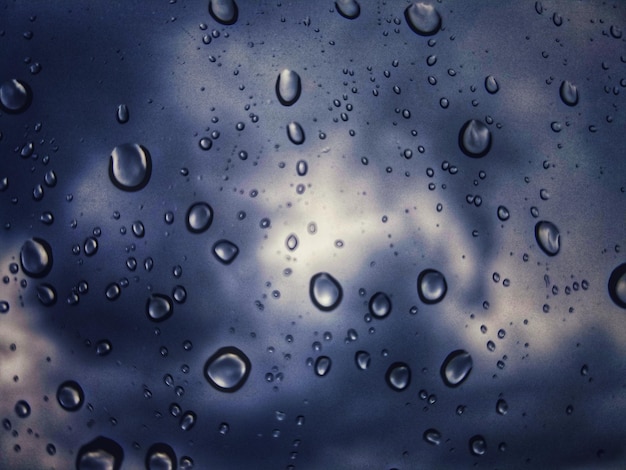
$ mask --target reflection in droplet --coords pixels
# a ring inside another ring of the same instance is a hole
[[[298,239],[296,235],[292,233],[287,238],[285,243],[287,247],[290,251],[294,251],[297,248],[298,244]]]
[[[612,272],[609,279],[608,286],[609,295],[612,301],[620,308],[626,309],[626,263],[623,263],[615,268]]]
[[[249,376],[251,368],[251,364],[247,356],[239,349],[231,346],[222,348],[213,354],[207,361],[204,368],[204,375],[209,384],[218,390],[224,392],[235,392],[243,386]]]
[[[411,378],[411,370],[407,364],[401,362],[397,362],[390,365],[386,373],[385,379],[390,388],[395,391],[402,391],[406,389],[410,384]]]
[[[419,273],[417,281],[417,289],[420,300],[426,304],[434,304],[440,302],[445,296],[447,292],[447,283],[443,274],[436,270],[432,269],[426,269]]]
[[[506,207],[501,205],[497,209],[497,214],[498,218],[502,221],[504,221],[508,220],[510,216],[510,212],[509,211]]]
[[[112,350],[112,345],[110,341],[106,340],[100,340],[96,345],[96,353],[97,355],[102,357],[108,355]]]
[[[361,370],[365,370],[369,368],[371,361],[371,357],[369,353],[365,351],[358,351],[355,355],[355,360],[357,367]]]
[[[410,28],[416,33],[423,36],[428,36],[436,34],[441,29],[441,16],[434,6],[421,2],[416,2],[406,8],[404,12],[405,18]]]
[[[467,379],[472,369],[473,363],[471,355],[466,350],[455,350],[448,355],[443,362],[440,371],[444,384],[450,387],[457,387]]]
[[[32,101],[32,91],[27,83],[16,79],[11,79],[0,85],[0,109],[8,113],[15,114],[25,111],[30,105]]]
[[[342,288],[338,281],[328,273],[323,272],[316,274],[311,278],[309,291],[311,300],[316,307],[323,311],[330,311],[336,308],[341,302],[343,294]]]
[[[360,7],[359,3],[355,0],[336,0],[335,5],[339,14],[345,18],[350,19],[355,19],[359,16],[360,12]]]
[[[129,119],[129,110],[127,105],[125,104],[120,104],[117,108],[116,114],[116,118],[118,122],[118,123],[123,124],[127,123]]]
[[[321,356],[316,359],[314,367],[315,371],[315,374],[321,377],[327,375],[331,369],[332,363],[331,359],[326,356]]]
[[[276,82],[276,93],[280,103],[286,106],[291,106],[297,101],[301,93],[301,83],[300,76],[295,72],[285,68],[279,75]]]
[[[31,408],[28,402],[24,400],[19,400],[15,405],[14,410],[17,416],[21,418],[25,418],[31,415]]]
[[[82,387],[77,382],[69,380],[63,383],[58,387],[56,397],[60,406],[67,411],[76,411],[81,408],[84,400],[84,393]]]
[[[494,94],[498,92],[499,90],[499,85],[495,78],[491,75],[490,75],[485,78],[485,88],[490,94]]]
[[[209,5],[209,12],[213,19],[222,24],[227,25],[232,25],[238,20],[238,8],[235,0],[210,0]]]
[[[147,470],[175,470],[177,466],[177,462],[176,455],[172,447],[164,443],[155,443],[150,447],[146,453],[145,464]]]
[[[21,248],[20,255],[20,262],[23,272],[31,277],[37,278],[46,276],[51,271],[53,259],[51,246],[44,240],[39,238],[32,238],[32,239],[25,241]]]
[[[487,445],[485,440],[483,436],[479,435],[476,435],[469,439],[469,446],[471,454],[477,456],[481,456],[485,454],[487,449]]]
[[[89,237],[85,240],[84,245],[84,251],[85,255],[89,257],[95,255],[98,249],[98,242],[96,238],[94,237]]]
[[[152,167],[151,156],[146,148],[138,144],[123,144],[114,148],[110,156],[109,173],[110,178],[113,184],[120,189],[127,191],[136,191],[141,189],[147,185],[151,175]]]
[[[186,225],[189,231],[193,233],[201,233],[207,230],[211,226],[213,218],[213,211],[211,206],[205,202],[198,202],[191,205],[187,211],[186,220]]]
[[[297,163],[296,170],[297,168],[297,174],[300,176],[305,176],[307,173],[308,169],[308,165],[306,161],[304,160],[299,160]]]
[[[170,297],[162,294],[154,294],[149,297],[146,306],[146,313],[149,319],[154,322],[162,322],[169,318],[173,313],[173,305]]]
[[[369,310],[373,317],[381,319],[385,317],[390,314],[392,307],[391,301],[389,297],[385,293],[381,292],[377,292],[370,298],[369,305]]]
[[[115,300],[119,297],[121,293],[121,289],[118,283],[111,283],[106,287],[105,291],[105,295],[108,300]]]
[[[560,251],[560,234],[558,229],[552,222],[546,221],[539,221],[535,227],[535,237],[538,244],[543,251],[549,256],[555,256]]]
[[[305,139],[304,131],[301,126],[298,122],[293,121],[288,124],[287,129],[287,134],[290,141],[294,144],[299,145],[303,143]]]
[[[462,151],[468,156],[475,158],[479,158],[484,156],[490,151],[492,140],[491,133],[485,124],[479,120],[473,119],[466,122],[462,127],[459,134],[459,145]]]
[[[498,399],[497,403],[496,404],[496,412],[501,415],[506,415],[508,411],[508,403],[503,399]]]
[[[57,299],[56,291],[52,285],[46,283],[42,283],[37,286],[37,297],[40,302],[45,306],[51,306],[55,304]]]
[[[423,434],[423,439],[428,443],[434,445],[439,445],[442,441],[442,437],[441,433],[437,430],[432,428],[426,430]]]
[[[124,457],[124,453],[122,447],[116,442],[106,437],[100,436],[84,445],[79,449],[76,460],[76,466],[77,470],[120,470]]]
[[[561,84],[559,91],[560,97],[564,104],[570,106],[574,106],[578,103],[579,97],[577,88],[574,84],[567,80],[564,80]]]
[[[227,240],[222,239],[216,242],[213,247],[213,252],[216,258],[222,263],[226,265],[230,264],[234,261],[237,256],[239,252],[239,248],[233,243]]]

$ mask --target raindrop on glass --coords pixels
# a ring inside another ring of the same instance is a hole
[[[21,248],[20,255],[20,262],[22,269],[28,276],[36,278],[43,277],[49,273],[52,267],[52,262],[53,262],[51,246],[44,240],[39,238],[32,238],[32,239],[25,241]]]
[[[475,158],[479,158],[484,156],[490,151],[492,140],[491,133],[485,124],[479,120],[473,119],[466,122],[462,127],[459,134],[459,145],[462,151],[468,156]]]
[[[215,21],[225,25],[232,25],[238,20],[238,7],[235,0],[209,0],[209,12]]]
[[[336,308],[341,302],[343,294],[342,288],[338,281],[328,273],[322,272],[313,276],[310,281],[310,290],[309,288],[310,297],[314,305],[319,309],[323,311],[330,311]]]
[[[239,252],[239,248],[233,243],[227,240],[219,240],[214,244],[213,248],[213,252],[216,258],[222,263],[226,265],[230,264],[234,261],[237,256]]]
[[[314,366],[316,376],[322,377],[328,374],[331,368],[332,363],[330,358],[326,356],[321,356],[316,359]]]
[[[405,8],[404,15],[406,20],[410,28],[416,33],[423,36],[428,36],[436,34],[441,29],[441,16],[434,6],[421,2],[417,2]]]
[[[355,0],[336,0],[335,5],[339,14],[345,18],[352,20],[357,18],[360,13],[360,7],[359,3]]]
[[[11,79],[0,85],[0,109],[11,114],[16,114],[25,111],[30,105],[32,101],[32,92],[28,84],[22,81],[15,79]]]
[[[186,216],[186,225],[188,230],[193,233],[201,233],[207,230],[211,225],[213,218],[213,211],[211,206],[205,202],[198,202],[191,205],[188,210]]]
[[[450,387],[456,387],[462,384],[468,377],[472,369],[473,363],[471,355],[466,350],[455,350],[448,355],[443,362],[440,371],[444,384]]]
[[[151,176],[152,167],[151,156],[146,148],[138,144],[124,144],[115,147],[110,156],[109,173],[110,178],[113,184],[120,189],[127,191],[136,191],[141,189],[146,186]]]
[[[410,384],[411,378],[411,370],[407,364],[400,362],[396,362],[389,366],[385,376],[386,381],[390,388],[395,391],[402,391],[406,389]]]
[[[569,106],[573,106],[577,105],[579,98],[577,87],[574,84],[567,80],[564,80],[561,84],[559,91],[560,97],[564,104]]]
[[[391,301],[389,297],[385,293],[381,292],[377,292],[370,298],[369,305],[369,311],[373,317],[381,319],[385,317],[390,314],[392,307]]]
[[[608,289],[611,300],[620,308],[626,309],[626,263],[623,263],[615,268],[611,274],[608,283]]]
[[[293,121],[288,124],[287,129],[287,134],[290,141],[294,144],[299,145],[303,143],[305,139],[304,131],[301,126],[298,122]]]
[[[420,300],[426,304],[434,304],[440,302],[445,296],[447,292],[447,283],[443,274],[436,270],[432,269],[424,269],[419,275],[417,279],[417,289]]]
[[[207,361],[204,367],[204,375],[209,384],[218,390],[224,392],[234,392],[240,389],[246,381],[250,373],[251,368],[251,364],[247,356],[239,349],[231,346],[222,348],[213,354]]]
[[[59,404],[65,411],[76,411],[80,409],[84,401],[84,393],[82,387],[76,382],[71,380],[62,383],[57,390],[56,397]]]
[[[173,313],[173,307],[171,297],[161,294],[154,294],[149,297],[146,306],[146,313],[149,319],[154,322],[161,322],[167,320]]]
[[[535,227],[535,237],[538,244],[543,251],[549,256],[555,256],[560,251],[560,234],[558,229],[552,222],[546,221],[539,221]]]
[[[281,104],[285,106],[291,106],[297,101],[301,93],[301,83],[300,76],[295,72],[285,68],[279,75],[276,82],[276,91],[277,97]]]

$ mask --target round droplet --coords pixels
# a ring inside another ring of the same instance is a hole
[[[25,111],[30,105],[32,101],[32,92],[28,84],[20,80],[15,79],[11,79],[0,85],[0,109],[11,114],[16,114]]]
[[[434,304],[440,302],[445,296],[447,292],[447,283],[443,274],[436,270],[432,269],[424,269],[419,275],[417,281],[417,289],[420,300],[426,304]]]
[[[147,450],[145,461],[146,470],[175,470],[177,466],[177,460],[176,455],[172,447],[164,443],[155,443]]]
[[[355,355],[355,360],[357,367],[361,370],[365,370],[369,368],[371,361],[371,357],[369,353],[365,351],[358,351]]]
[[[434,445],[440,445],[442,441],[442,436],[440,432],[437,430],[432,428],[426,430],[423,435],[423,439],[428,443]]]
[[[58,387],[56,397],[59,404],[65,411],[76,411],[80,409],[84,401],[84,393],[82,387],[77,382],[69,380],[63,383]]]
[[[236,2],[233,0],[210,0],[209,5],[209,12],[215,21],[225,25],[232,25],[238,20],[238,8]]]
[[[276,91],[277,97],[281,104],[285,106],[291,106],[297,101],[301,93],[301,83],[300,76],[295,72],[285,68],[279,75],[276,82]]]
[[[79,449],[76,460],[76,469],[79,470],[105,469],[110,470],[120,470],[124,457],[124,453],[122,447],[115,441],[106,437],[100,436],[84,445]]]
[[[97,355],[102,357],[108,355],[112,350],[112,345],[110,341],[106,340],[100,340],[96,345],[96,353]]]
[[[55,304],[57,299],[56,291],[52,285],[45,283],[43,283],[37,286],[37,297],[40,302],[45,306],[51,306]]]
[[[105,295],[108,300],[113,300],[117,299],[120,295],[121,293],[121,289],[118,283],[111,283],[106,287],[105,291]]]
[[[287,238],[285,243],[287,247],[290,251],[294,251],[297,248],[298,244],[298,239],[296,235],[292,233]]]
[[[343,293],[342,288],[338,281],[328,273],[323,272],[316,274],[311,278],[309,291],[311,300],[316,307],[323,311],[330,311],[336,308],[341,302]]]
[[[485,124],[479,120],[473,119],[466,122],[462,127],[459,134],[459,145],[462,151],[468,156],[475,158],[479,158],[484,156],[490,151],[492,140],[491,133]]]
[[[369,305],[369,311],[373,317],[381,319],[385,317],[391,313],[392,305],[390,298],[385,293],[381,292],[377,292],[370,298]]]
[[[162,294],[153,294],[148,300],[146,306],[146,314],[151,321],[160,322],[167,320],[173,313],[173,305],[170,297]]]
[[[127,105],[125,104],[121,104],[117,106],[116,117],[118,123],[123,124],[127,123],[129,119],[129,110]]]
[[[407,364],[400,362],[396,362],[391,365],[388,369],[385,376],[387,384],[395,391],[402,391],[406,389],[410,384],[411,378],[411,370]]]
[[[212,145],[212,141],[210,137],[204,137],[200,139],[198,144],[202,150],[207,151],[211,149]]]
[[[298,122],[293,121],[288,124],[287,129],[287,134],[290,141],[294,144],[299,145],[303,143],[305,139],[305,135],[303,130],[301,126]]]
[[[535,227],[535,238],[541,249],[549,256],[555,256],[560,251],[560,234],[558,229],[552,222],[546,221],[539,221]]]
[[[626,309],[626,263],[623,263],[615,268],[612,272],[609,279],[608,286],[609,295],[612,301],[620,308]]]
[[[570,106],[574,106],[578,103],[579,97],[577,87],[568,80],[564,80],[561,84],[559,91],[560,97],[564,104]]]
[[[321,356],[316,359],[314,367],[316,375],[321,377],[327,375],[331,369],[332,363],[331,359],[327,356]]]
[[[15,405],[14,409],[16,414],[19,418],[25,418],[31,415],[31,408],[28,402],[24,400],[19,400]]]
[[[509,211],[506,207],[501,205],[497,209],[497,214],[498,218],[502,221],[504,221],[508,220],[510,216],[510,212]]]
[[[98,249],[98,242],[96,238],[94,237],[89,237],[85,240],[84,245],[84,251],[85,255],[89,257],[95,255]]]
[[[467,379],[472,369],[473,363],[471,355],[466,350],[455,350],[448,355],[443,362],[440,371],[444,384],[450,387],[457,387]]]
[[[224,392],[234,392],[240,389],[246,381],[250,373],[251,368],[251,364],[247,356],[239,349],[231,346],[222,348],[212,355],[207,361],[204,368],[204,375],[209,384],[218,390]]]
[[[508,403],[503,399],[498,399],[497,403],[496,404],[496,412],[501,415],[506,415],[508,411]]]
[[[479,435],[476,435],[469,439],[469,447],[471,454],[477,456],[481,456],[485,454],[487,449],[487,445],[485,440],[483,436]]]
[[[485,88],[490,94],[494,94],[498,92],[499,90],[499,85],[495,78],[491,75],[490,75],[485,78]]]
[[[423,36],[428,36],[436,34],[441,29],[441,17],[438,11],[431,5],[421,2],[416,2],[405,9],[404,15],[409,27],[416,33]]]
[[[187,211],[186,220],[186,225],[189,231],[193,233],[201,233],[207,230],[211,226],[213,218],[213,211],[211,206],[205,202],[198,202],[191,205]]]
[[[352,20],[357,18],[360,13],[360,7],[359,3],[355,0],[336,0],[335,5],[339,14],[345,18]]]
[[[151,156],[146,148],[138,144],[124,144],[115,147],[110,156],[109,173],[110,178],[113,184],[120,189],[127,191],[136,191],[141,189],[147,185],[151,175],[152,167]]]
[[[227,240],[219,240],[214,244],[213,248],[213,252],[216,258],[223,264],[228,265],[232,263],[237,256],[239,252],[239,248],[233,243]]]
[[[51,246],[44,240],[39,238],[33,238],[28,240],[22,245],[20,253],[20,262],[23,272],[32,278],[38,278],[46,276],[51,271],[53,259]]]

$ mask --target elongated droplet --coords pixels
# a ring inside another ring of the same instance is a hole
[[[377,292],[370,298],[369,305],[369,310],[372,316],[380,319],[384,318],[391,313],[392,304],[390,299],[385,293],[381,292]]]
[[[226,265],[230,264],[234,261],[237,256],[239,252],[239,248],[233,243],[227,240],[219,240],[214,244],[213,248],[213,252],[216,258],[222,263]]]
[[[297,248],[298,244],[298,239],[296,235],[292,233],[288,237],[285,242],[287,247],[290,251],[294,251]]]
[[[427,429],[423,434],[423,439],[428,443],[434,445],[440,445],[440,444],[442,440],[442,436],[441,434],[438,430],[431,428],[432,429]]]
[[[386,381],[390,388],[395,391],[402,391],[406,389],[410,384],[411,378],[411,370],[407,364],[400,362],[396,362],[391,365],[388,369],[386,373]]]
[[[305,176],[307,173],[308,169],[308,165],[306,161],[304,160],[299,160],[296,165],[297,173],[300,176]]]
[[[509,211],[506,207],[501,205],[497,209],[497,214],[498,218],[502,221],[504,221],[508,220],[510,216],[510,212]]]
[[[46,240],[38,238],[33,238],[25,241],[21,248],[20,255],[20,262],[23,272],[31,277],[38,278],[46,276],[51,271],[53,260],[51,247]]]
[[[291,106],[297,101],[301,93],[301,83],[300,76],[295,72],[285,68],[279,75],[276,82],[276,91],[277,97],[281,104],[285,106]]]
[[[359,16],[360,12],[360,7],[359,3],[355,0],[336,0],[335,3],[336,8],[340,15],[348,19],[355,19]]]
[[[315,367],[315,372],[317,376],[323,377],[329,373],[332,365],[332,362],[330,358],[326,356],[321,356],[316,359],[314,369]]]
[[[173,305],[170,297],[162,294],[152,294],[148,300],[146,306],[146,313],[149,319],[154,322],[162,322],[169,318],[173,313]]]
[[[503,399],[498,399],[496,405],[496,412],[501,415],[506,415],[508,411],[508,403]]]
[[[211,226],[213,218],[213,211],[211,206],[205,202],[198,202],[191,205],[187,211],[186,220],[186,225],[188,230],[193,233],[201,233],[207,230]]]
[[[32,101],[32,91],[27,83],[16,79],[11,79],[0,85],[0,109],[10,114],[16,114],[25,111],[30,105]]]
[[[564,80],[561,84],[559,91],[561,99],[563,103],[569,106],[573,106],[577,105],[579,98],[577,87],[568,80]]]
[[[225,25],[232,25],[238,20],[238,8],[236,2],[233,0],[210,0],[209,5],[209,12],[215,21]]]
[[[164,443],[155,443],[150,447],[146,453],[145,464],[147,470],[171,470],[177,468],[177,457],[172,447]]]
[[[499,85],[495,78],[491,75],[490,75],[485,78],[485,88],[490,94],[494,94],[498,92],[499,90]]]
[[[436,270],[432,269],[425,269],[418,275],[417,284],[418,295],[421,301],[426,304],[434,304],[440,302],[445,296],[447,292],[447,283],[443,274]]]
[[[358,351],[355,355],[355,360],[357,367],[361,370],[365,370],[369,368],[371,361],[371,357],[369,353],[365,351]]]
[[[487,445],[485,440],[483,436],[479,435],[476,435],[469,439],[469,447],[471,454],[477,456],[481,456],[485,454],[487,449]]]
[[[438,11],[431,5],[421,2],[416,2],[405,9],[404,15],[408,25],[417,34],[424,36],[428,36],[436,34],[441,29],[441,17]]]
[[[459,134],[459,145],[462,151],[468,156],[475,158],[479,158],[484,156],[490,151],[492,140],[491,133],[485,124],[479,120],[473,119],[466,122],[462,127]]]
[[[560,234],[558,229],[552,222],[546,221],[539,221],[535,227],[535,237],[538,244],[543,251],[549,256],[555,256],[560,251]]]
[[[120,104],[117,108],[116,114],[116,118],[118,122],[118,123],[123,124],[127,123],[129,119],[129,110],[127,105],[125,104]]]
[[[457,387],[467,379],[472,369],[473,363],[471,355],[466,350],[455,350],[448,355],[443,362],[440,371],[444,384],[450,387]]]
[[[204,368],[204,375],[209,384],[218,390],[224,392],[234,392],[240,389],[246,381],[251,371],[251,364],[247,356],[238,348],[231,346],[222,348],[212,355],[207,361]]]
[[[293,121],[288,124],[287,129],[287,133],[289,140],[293,143],[297,145],[301,145],[305,140],[305,136],[304,131],[301,126],[298,122]]]
[[[612,272],[609,279],[608,286],[609,295],[612,301],[620,308],[626,309],[626,263],[623,263],[615,268]]]
[[[323,311],[330,311],[336,308],[341,302],[343,293],[342,288],[338,281],[328,273],[322,272],[312,276],[310,283],[310,297],[314,305],[319,309]]]
[[[58,388],[56,396],[59,404],[65,411],[76,411],[80,409],[84,401],[84,393],[82,387],[76,382],[71,380],[62,383]]]
[[[100,436],[84,445],[79,449],[76,460],[76,466],[77,470],[90,470],[97,469],[120,470],[122,464],[124,459],[124,453],[122,447],[115,441],[104,436]]]
[[[146,186],[150,178],[152,167],[151,156],[146,148],[138,144],[124,144],[115,147],[110,156],[109,173],[110,178],[113,184],[120,189],[127,191],[136,191],[141,189]]]

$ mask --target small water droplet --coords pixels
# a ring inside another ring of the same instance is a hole
[[[301,145],[305,140],[305,136],[304,131],[301,126],[298,122],[293,121],[288,124],[287,129],[287,134],[289,139],[293,144],[297,145]]]
[[[308,170],[308,165],[306,161],[304,160],[299,160],[297,163],[296,167],[297,173],[299,176],[304,176],[307,174]]]
[[[111,283],[106,287],[105,291],[105,295],[108,300],[115,300],[119,297],[121,293],[121,289],[118,283]]]
[[[234,261],[237,256],[239,252],[239,248],[233,243],[227,240],[222,239],[216,242],[213,247],[213,252],[217,259],[222,263],[226,265],[230,264]]]
[[[477,456],[481,456],[485,454],[487,449],[487,445],[485,440],[483,436],[479,435],[476,435],[469,439],[469,447],[471,454]]]
[[[186,220],[186,225],[188,230],[193,233],[201,233],[207,230],[211,226],[213,219],[213,211],[211,206],[205,202],[198,202],[191,205],[187,211]]]
[[[434,445],[440,445],[442,441],[442,436],[440,432],[438,430],[431,428],[432,429],[427,429],[423,434],[423,439],[428,443]]]
[[[445,296],[447,292],[447,283],[443,274],[436,270],[432,269],[426,269],[419,273],[417,281],[417,289],[420,300],[426,304],[434,304],[440,302]]]
[[[392,305],[390,298],[385,293],[381,292],[377,292],[370,298],[369,305],[369,310],[373,317],[381,319],[384,318],[391,313]]]
[[[10,114],[16,114],[25,111],[30,105],[32,101],[32,91],[29,85],[25,82],[15,79],[11,79],[0,85],[0,109]]]
[[[339,282],[329,274],[324,272],[322,272],[313,276],[310,281],[310,290],[309,288],[310,297],[314,305],[319,309],[323,311],[330,311],[336,308],[341,302],[343,294],[342,288]]]
[[[84,400],[84,393],[82,387],[77,382],[70,380],[63,383],[58,387],[56,397],[59,404],[65,411],[77,411],[82,407]]]
[[[152,294],[148,299],[146,306],[146,313],[149,319],[154,322],[161,322],[167,320],[173,313],[173,306],[171,298],[169,296],[161,294]]]
[[[124,457],[124,453],[122,447],[115,441],[106,437],[100,436],[95,439],[82,446],[79,450],[76,460],[76,470],[108,469],[106,470],[120,470]]]
[[[186,411],[181,417],[179,423],[180,428],[184,431],[188,431],[192,429],[195,425],[197,420],[197,415],[192,411]]]
[[[499,85],[494,76],[490,75],[485,78],[485,88],[490,94],[494,94],[498,92],[499,90]]]
[[[579,98],[577,87],[574,84],[567,80],[564,80],[561,84],[559,91],[560,97],[564,104],[569,106],[573,106],[577,105]]]
[[[279,75],[276,82],[276,91],[277,97],[281,104],[285,106],[291,106],[297,101],[301,93],[301,83],[300,76],[295,72],[285,68]]]
[[[501,415],[503,416],[507,414],[508,412],[508,403],[503,399],[498,399],[497,403],[496,404],[496,412]]]
[[[371,357],[369,353],[365,351],[357,351],[355,355],[355,360],[357,367],[361,370],[366,370],[369,368],[371,361]]]
[[[626,263],[623,263],[615,268],[611,274],[608,283],[608,288],[610,299],[620,308],[626,309]]]
[[[462,127],[459,134],[459,145],[462,151],[468,156],[475,158],[479,158],[485,156],[490,150],[492,142],[491,133],[485,124],[479,120],[473,119],[466,122]]]
[[[169,470],[176,469],[177,460],[176,455],[172,447],[164,443],[155,443],[146,451],[145,466],[147,470]]]
[[[456,387],[462,384],[468,377],[472,369],[473,363],[471,355],[466,350],[455,350],[448,355],[443,362],[440,371],[444,384],[450,387]]]
[[[103,357],[109,354],[112,350],[112,346],[111,342],[105,339],[106,340],[100,340],[96,345],[96,354],[99,356]]]
[[[23,272],[31,277],[36,278],[44,277],[50,272],[53,262],[51,245],[46,241],[39,238],[34,238],[25,241],[21,248],[20,255],[20,262]]]
[[[392,390],[397,391],[402,391],[406,389],[410,384],[411,378],[411,371],[410,367],[406,364],[402,362],[397,362],[392,364],[391,364],[387,370],[385,378],[387,383]]]
[[[416,33],[423,36],[428,36],[436,34],[441,29],[441,17],[438,11],[431,5],[421,2],[416,2],[406,8],[404,12],[405,18],[410,28]]]
[[[15,405],[14,410],[16,414],[19,418],[25,418],[31,415],[31,408],[28,402],[24,400],[19,400]]]
[[[121,104],[117,106],[116,117],[118,123],[123,124],[127,123],[129,119],[129,110],[127,105],[125,104]]]
[[[328,374],[331,368],[332,362],[330,358],[326,356],[321,356],[316,359],[314,367],[316,375],[322,377]]]
[[[359,3],[355,0],[336,0],[335,5],[339,14],[345,18],[352,20],[357,18],[360,13],[360,7]]]
[[[55,304],[57,300],[57,296],[56,291],[52,285],[45,283],[43,283],[37,286],[37,297],[40,302],[45,306],[51,306]]]
[[[224,392],[234,392],[240,389],[246,381],[250,373],[251,368],[251,364],[248,358],[242,351],[235,347],[230,346],[222,348],[215,352],[207,361],[204,368],[204,375],[209,384],[218,390]]]
[[[146,148],[138,144],[124,144],[115,147],[110,156],[109,173],[110,178],[113,184],[120,189],[127,191],[136,191],[141,189],[147,185],[151,176],[152,167],[151,156]]]
[[[238,7],[235,0],[209,0],[209,12],[215,21],[225,25],[232,25],[238,20]]]
[[[560,251],[560,234],[558,229],[552,222],[546,221],[539,221],[535,227],[535,237],[538,244],[543,251],[549,256],[555,256]]]
[[[292,233],[287,238],[285,243],[287,247],[290,251],[294,251],[297,248],[298,244],[298,239],[296,235]]]

